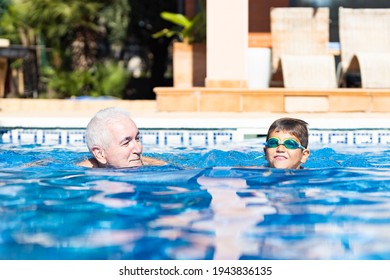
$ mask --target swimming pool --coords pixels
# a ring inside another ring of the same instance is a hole
[[[312,153],[303,170],[279,170],[266,168],[262,150],[262,139],[258,138],[235,142],[230,137],[209,141],[212,145],[200,145],[190,145],[171,142],[159,145],[151,141],[144,146],[145,155],[157,157],[171,163],[166,166],[111,170],[107,169],[91,170],[74,165],[88,155],[85,146],[76,141],[71,145],[53,142],[42,143],[28,142],[33,139],[40,141],[39,135],[27,141],[23,137],[16,143],[3,141],[0,147],[0,259],[162,259],[169,260],[188,259],[390,259],[390,145],[386,139],[388,131],[356,137],[358,132],[338,131],[320,135],[329,143],[311,142]]]

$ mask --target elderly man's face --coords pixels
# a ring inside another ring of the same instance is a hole
[[[136,125],[132,120],[127,118],[123,118],[116,122],[111,124],[108,129],[111,133],[112,137],[111,142],[108,148],[104,150],[105,157],[106,163],[103,163],[107,166],[118,168],[133,167],[139,166],[143,165],[142,160],[142,145],[140,141],[139,131]]]

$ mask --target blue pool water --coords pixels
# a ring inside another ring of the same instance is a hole
[[[312,147],[312,153],[303,170],[279,170],[266,168],[260,141],[254,140],[242,144],[214,147],[144,147],[145,154],[169,161],[169,165],[160,167],[147,166],[139,168],[114,170],[106,169],[86,169],[74,165],[89,155],[84,148],[52,146],[0,144],[0,259],[198,259],[390,259],[390,147],[386,145],[378,146],[337,145]]]

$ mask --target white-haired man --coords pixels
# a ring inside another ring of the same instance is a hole
[[[130,116],[127,110],[116,107],[111,107],[99,111],[90,121],[86,129],[86,140],[87,146],[93,157],[85,160],[77,164],[80,166],[95,168],[108,168],[106,167],[118,168],[135,167],[145,165],[164,165],[166,162],[151,158],[142,156],[142,145],[140,141],[140,134],[136,125]]]

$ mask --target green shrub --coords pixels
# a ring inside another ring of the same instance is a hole
[[[81,96],[90,96],[92,97],[107,96],[122,98],[125,89],[129,79],[129,74],[119,63],[109,62],[95,64],[95,66],[87,70],[66,71],[60,70],[56,71],[49,68],[44,70],[44,74],[46,78],[48,90],[55,93],[50,93],[51,97],[61,98],[65,98]]]

